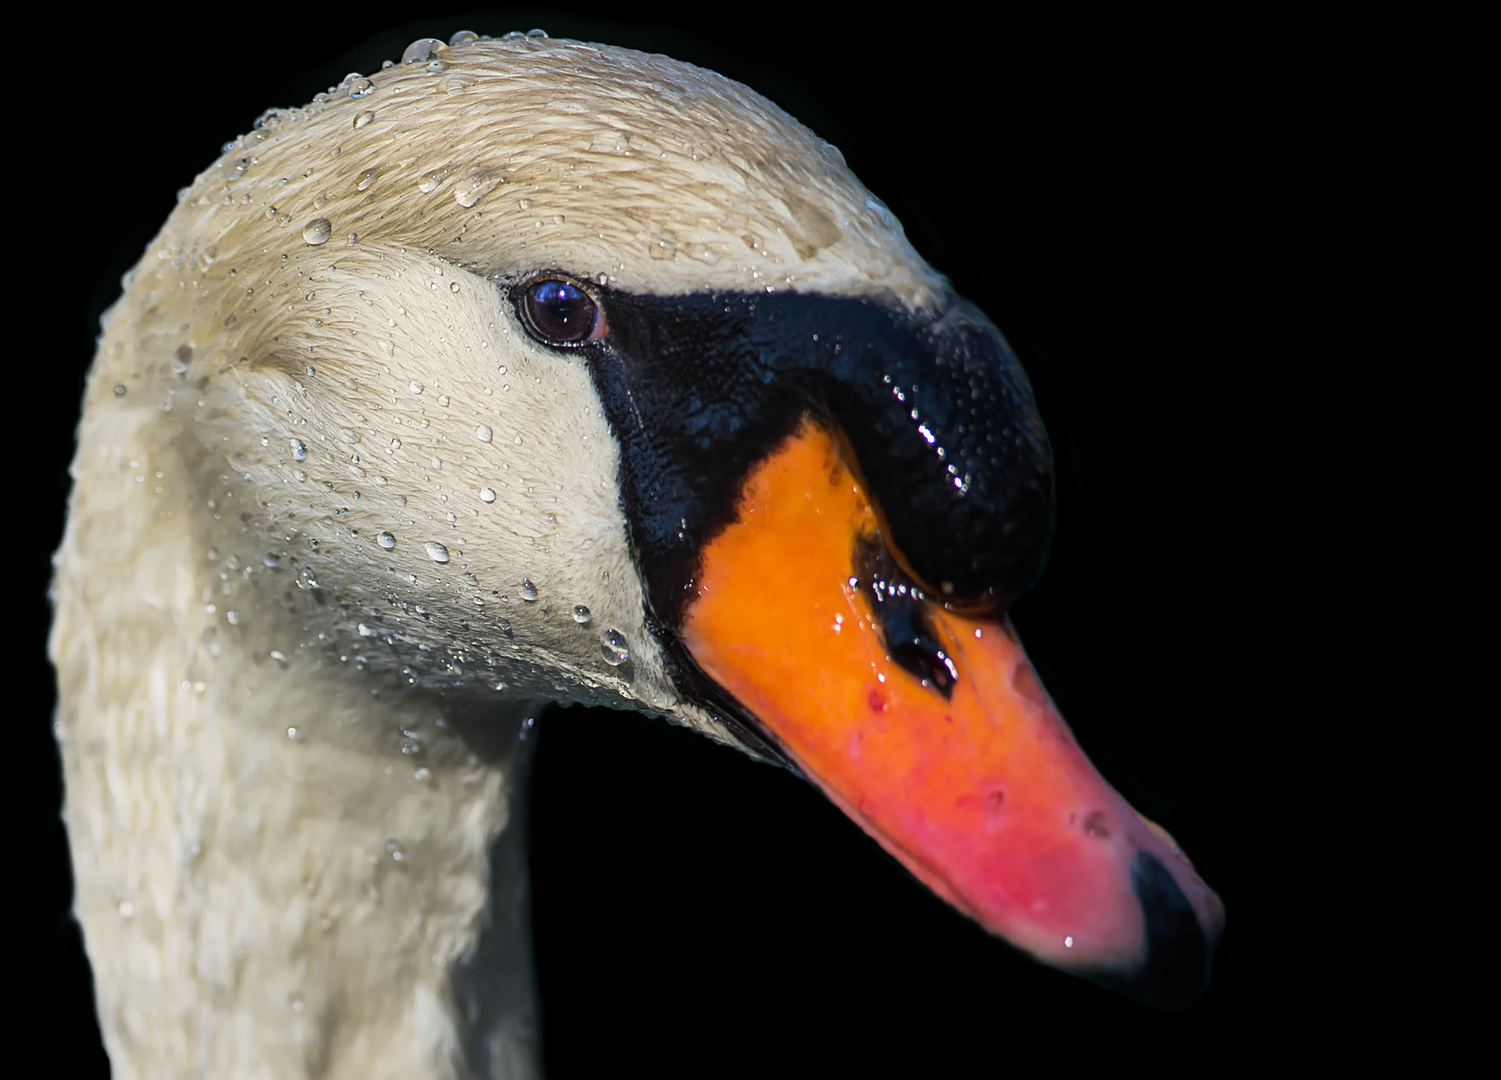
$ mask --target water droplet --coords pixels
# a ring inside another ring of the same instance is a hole
[[[445,394],[446,395],[440,395],[438,399],[440,405],[444,407],[449,406],[450,402],[449,396]]]
[[[301,995],[294,992],[288,995],[288,1002],[291,1009],[294,1013],[299,1014],[303,1013],[305,1008],[305,1004]]]
[[[496,492],[492,489],[488,487],[484,487],[479,491],[479,496],[484,503],[493,503],[496,499]]]
[[[430,770],[424,766],[414,770],[413,779],[419,782],[426,782],[431,776]]]
[[[446,59],[450,52],[449,47],[440,40],[432,38],[420,38],[409,44],[403,52],[400,63],[407,64],[427,64],[433,61]]]
[[[497,625],[501,632],[507,639],[513,637],[512,630],[512,626],[509,620],[500,616],[497,620]]]
[[[534,602],[538,597],[538,592],[537,587],[529,579],[524,579],[520,582],[519,593],[523,600],[529,602]]]
[[[610,128],[596,134],[591,142],[590,150],[599,153],[630,153],[630,137],[628,133],[616,129]]]
[[[315,218],[307,223],[303,231],[303,236],[306,243],[315,246],[325,243],[331,237],[331,222],[325,218]]]
[[[629,652],[627,640],[618,630],[610,629],[603,634],[602,649],[606,662],[613,666],[620,666],[629,659]]]
[[[123,898],[117,899],[117,912],[122,918],[129,919],[133,917],[135,910],[132,902]]]
[[[586,606],[581,604],[575,605],[572,611],[572,616],[575,622],[581,625],[587,625],[591,619],[591,614],[590,609]]]
[[[377,542],[380,547],[387,550],[393,549],[396,545],[396,539],[393,534],[388,531],[384,531],[377,535]]]
[[[295,726],[289,726],[286,730],[287,738],[291,741],[301,741],[304,737],[302,730]]]
[[[357,191],[365,191],[370,187],[376,177],[376,170],[366,170],[357,180],[356,187]]]
[[[307,456],[307,448],[304,442],[299,439],[294,438],[290,440],[290,446],[294,460],[301,461],[306,460]]]
[[[539,28],[536,28],[526,31],[525,36],[530,39],[544,39],[549,37],[548,33],[544,30]]]
[[[379,340],[379,344],[383,351],[389,356],[394,354],[394,346],[393,341],[382,339]]]
[[[425,388],[423,383],[413,379],[409,384],[409,391],[414,394],[422,394]]]
[[[396,839],[392,838],[386,841],[384,847],[387,854],[395,861],[403,861],[404,855],[400,842]]]
[[[418,755],[422,753],[423,747],[420,741],[411,735],[403,739],[400,749],[402,754],[407,755]]]
[[[497,176],[486,170],[475,170],[455,187],[454,192],[455,201],[465,208],[473,207],[490,189],[504,182],[503,178]]]
[[[425,550],[428,556],[436,563],[444,564],[449,561],[449,553],[445,546],[436,542],[427,542],[425,545]]]
[[[479,36],[475,32],[467,30],[461,30],[454,33],[449,40],[449,47],[455,48],[467,45],[473,44],[479,41]]]
[[[369,124],[374,120],[375,116],[374,111],[366,111],[361,113],[354,119],[353,124],[354,129],[358,130]]]
[[[238,625],[240,621],[240,615],[238,611],[234,610],[226,611],[226,620],[231,625]]]
[[[493,441],[493,430],[487,425],[482,424],[476,430],[476,434],[479,440],[487,443]]]
[[[348,94],[349,98],[359,98],[368,94],[374,89],[372,81],[367,78],[361,77],[357,77],[349,81]]]

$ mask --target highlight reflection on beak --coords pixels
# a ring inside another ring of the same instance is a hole
[[[1095,771],[1040,683],[1008,622],[998,615],[965,615],[902,579],[882,540],[878,516],[829,432],[809,420],[747,480],[737,520],[706,547],[696,595],[687,610],[681,638],[702,670],[744,705],[813,782],[926,885],[990,930],[1046,963],[1107,983],[1164,1008],[1185,1007],[1202,991],[1224,909],[1165,831],[1139,816]]]

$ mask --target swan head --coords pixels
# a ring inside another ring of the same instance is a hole
[[[416,42],[399,66],[347,81],[306,108],[270,113],[190,186],[107,318],[84,425],[154,425],[166,447],[158,512],[141,533],[190,530],[221,571],[208,622],[266,666],[325,665],[471,700],[536,697],[638,708],[801,772],[942,898],[1038,959],[1170,1008],[1191,1004],[1203,987],[1224,911],[1170,837],[1138,815],[1092,768],[1033,671],[1004,611],[1041,573],[1052,525],[1052,455],[1024,374],[999,331],[916,254],[889,213],[854,177],[836,150],[744,86],[665,58],[563,40]]]

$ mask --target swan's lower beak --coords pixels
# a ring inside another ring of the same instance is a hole
[[[688,606],[681,638],[702,670],[753,714],[805,774],[926,885],[990,930],[1048,964],[1111,985],[1158,1007],[1184,1008],[1200,996],[1223,921],[1223,907],[1165,831],[1137,814],[1090,764],[1042,686],[1008,623],[996,616],[968,617],[881,577],[873,550],[881,547],[879,518],[831,436],[810,421],[749,477],[736,522],[712,541],[704,552],[696,598]]]

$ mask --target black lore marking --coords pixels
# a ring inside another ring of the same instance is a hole
[[[675,628],[693,591],[702,547],[733,520],[742,486],[749,473],[809,414],[838,426],[848,441],[868,491],[880,506],[889,540],[930,594],[973,606],[1002,606],[1030,587],[1041,570],[1053,527],[1051,451],[1024,373],[1000,333],[974,307],[954,299],[937,318],[921,319],[876,301],[803,294],[704,294],[662,298],[598,288],[594,293],[610,329],[603,338],[577,346],[587,363],[622,451],[622,495],[633,542],[656,616]]]

